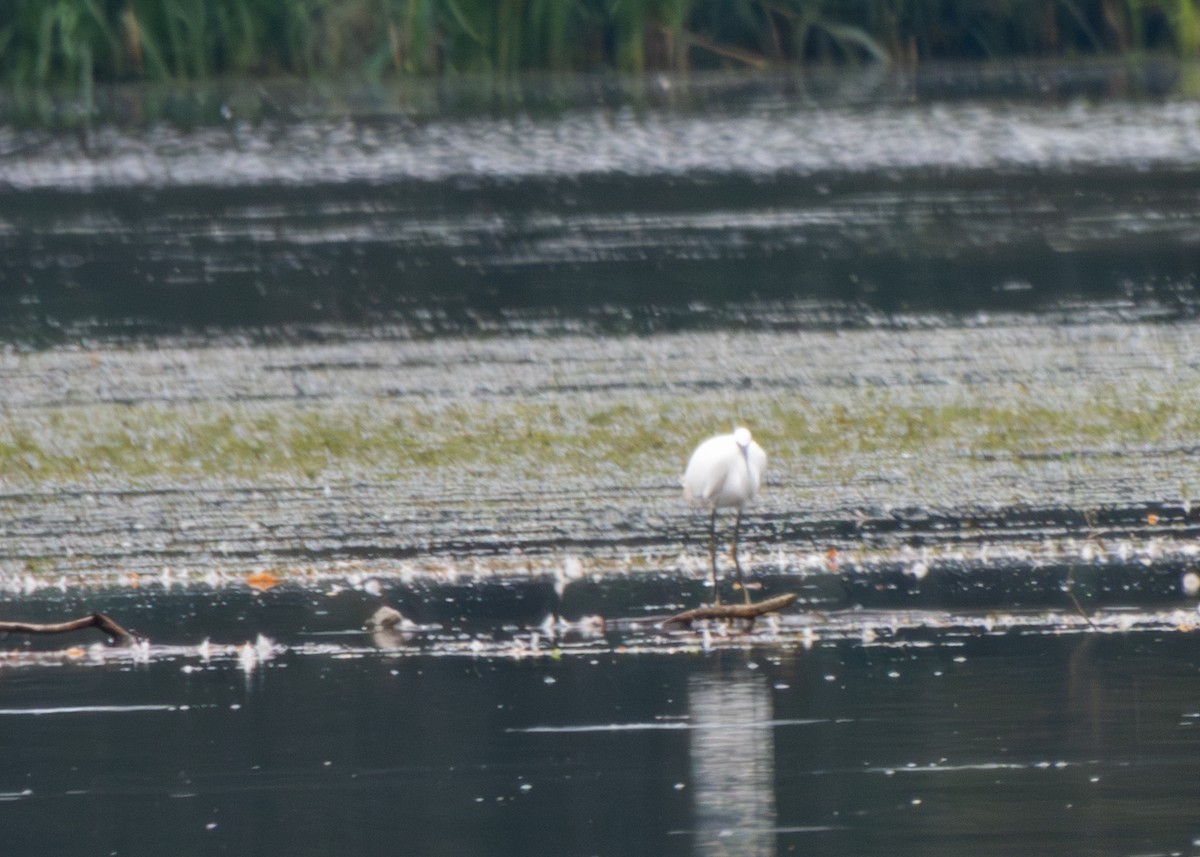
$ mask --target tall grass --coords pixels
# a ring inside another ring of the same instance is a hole
[[[626,71],[775,66],[806,63],[917,62],[933,59],[1124,54],[1158,51],[1188,58],[1200,56],[1200,0],[0,0],[0,81],[22,83],[205,79],[227,74],[316,76],[353,74],[374,78],[387,76],[613,69]]]

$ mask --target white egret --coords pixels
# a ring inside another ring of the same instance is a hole
[[[765,451],[752,439],[749,429],[738,427],[730,434],[719,435],[702,442],[690,456],[683,479],[684,498],[689,504],[711,508],[709,544],[714,603],[720,603],[717,580],[716,527],[717,511],[723,507],[733,507],[737,510],[732,539],[732,555],[739,583],[742,587],[746,602],[750,603],[737,553],[738,537],[744,506],[754,497],[761,486],[767,462]]]

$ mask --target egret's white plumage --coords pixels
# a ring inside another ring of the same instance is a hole
[[[684,497],[689,504],[711,508],[710,531],[710,554],[715,601],[719,603],[715,539],[717,509],[732,507],[737,509],[732,544],[732,552],[739,583],[743,583],[741,566],[737,554],[737,542],[743,508],[756,495],[762,484],[767,462],[766,452],[752,439],[750,431],[742,426],[730,434],[718,435],[702,442],[690,456],[683,478]],[[750,597],[743,584],[743,592],[748,603]]]
[[[742,507],[755,496],[761,485],[767,459],[765,452],[753,439],[748,429],[739,426],[733,433],[715,436],[701,443],[691,455],[683,479],[684,497],[692,505],[714,507]]]

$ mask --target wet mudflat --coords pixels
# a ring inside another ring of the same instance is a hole
[[[669,333],[642,337],[569,336],[272,346],[69,347],[0,356],[12,442],[3,501],[8,584],[108,581],[237,582],[258,570],[278,575],[606,576],[651,572],[701,576],[706,560],[704,517],[683,505],[678,477],[693,444],[737,419],[751,426],[771,455],[768,485],[746,521],[746,556],[762,572],[842,575],[863,569],[1114,564],[1141,580],[1146,564],[1179,572],[1195,551],[1191,493],[1200,481],[1192,431],[1200,422],[1194,324],[1109,321],[1065,326],[1032,320],[894,330]]]
[[[1197,690],[1197,431],[1200,427],[1194,100],[1110,70],[1063,74],[1044,69],[968,79],[846,77],[836,84],[671,82],[637,93],[598,86],[467,106],[373,90],[347,95],[198,91],[137,122],[155,99],[119,90],[85,128],[4,126],[0,206],[0,616],[44,622],[102,609],[147,638],[128,650],[92,638],[9,640],[0,651],[0,744],[6,837],[23,853],[127,853],[378,854],[1195,853]],[[766,489],[747,513],[742,550],[755,598],[795,591],[797,606],[751,627],[663,628],[661,619],[708,599],[705,514],[684,508],[678,480],[693,445],[736,421],[748,425],[771,456]],[[363,625],[383,605],[403,612],[399,626],[371,633]]]

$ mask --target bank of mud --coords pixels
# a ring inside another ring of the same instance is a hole
[[[1058,576],[1098,567],[1126,568],[1131,581],[1157,575],[1152,597],[1173,598],[1193,561],[1197,521],[1190,502],[1200,478],[1194,447],[1200,416],[1195,324],[1111,320],[1076,324],[1004,316],[957,321],[931,318],[903,329],[779,332],[725,330],[639,337],[537,336],[419,340],[355,334],[328,344],[257,346],[226,338],[206,345],[168,339],[0,354],[2,380],[0,562],[8,587],[155,582],[234,584],[261,570],[285,579],[541,578],[657,574],[702,577],[705,569],[704,516],[684,507],[677,481],[693,444],[738,422],[748,425],[771,455],[767,486],[746,517],[745,546],[756,577],[814,578],[813,601],[870,603],[887,591],[907,593],[929,573],[925,601],[945,574],[1051,569],[1046,597],[1053,598]]]

